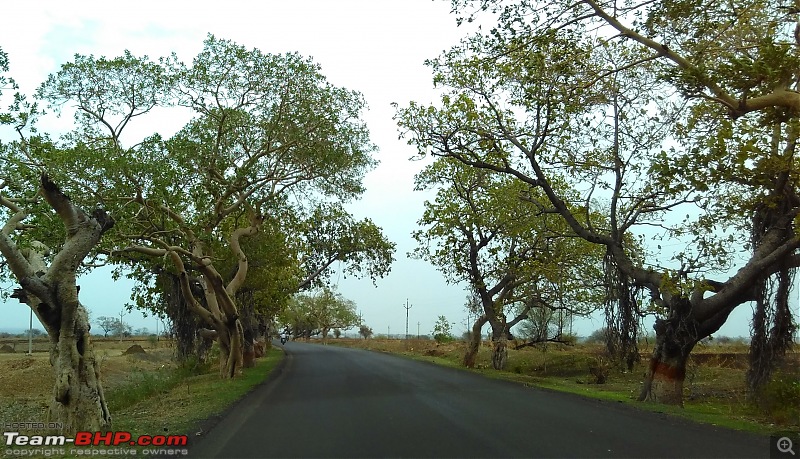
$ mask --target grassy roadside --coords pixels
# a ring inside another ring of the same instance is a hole
[[[768,434],[785,430],[800,431],[800,417],[796,417],[796,408],[768,413],[748,402],[744,388],[744,373],[742,369],[713,363],[691,364],[687,378],[684,408],[637,401],[644,370],[640,367],[629,373],[610,370],[606,384],[591,384],[587,382],[588,367],[597,362],[597,350],[577,347],[562,348],[544,353],[533,349],[510,351],[507,371],[497,371],[490,368],[489,348],[480,349],[477,368],[469,370],[459,363],[463,355],[463,344],[457,343],[437,346],[434,341],[412,340],[409,344],[399,340],[382,342],[378,340],[328,340],[333,344],[395,354],[409,358],[481,374],[487,377],[514,382],[528,386],[570,393],[591,398],[622,403],[638,409],[685,418],[697,422],[761,434]]]
[[[218,416],[258,385],[266,380],[284,357],[283,349],[272,347],[263,358],[257,360],[254,368],[244,369],[242,375],[230,381],[221,380],[218,373],[216,361],[204,367],[189,369],[177,366],[173,359],[173,348],[166,342],[158,343],[136,342],[131,346],[132,341],[104,340],[100,338],[94,346],[101,372],[105,396],[112,416],[112,432],[130,432],[133,438],[145,435],[188,435],[190,445],[199,432],[216,422]],[[53,377],[45,343],[36,343],[41,347],[32,355],[13,352],[0,355],[0,419],[4,422],[43,422],[46,418],[47,402],[52,395]],[[42,448],[32,444],[0,450],[0,457],[85,457],[87,450],[110,458],[118,448],[107,446],[64,448]],[[17,428],[21,435],[49,435],[58,433],[37,428]],[[132,353],[127,351],[143,343],[148,348]],[[133,446],[123,445],[128,454],[119,457],[128,457]]]
[[[152,377],[143,376],[140,382],[118,389],[109,395],[109,404],[114,415],[113,425],[115,431],[130,431],[134,437],[141,435],[172,434],[186,434],[193,436],[198,433],[203,421],[222,412],[266,379],[284,357],[283,350],[274,347],[261,358],[256,361],[255,367],[244,370],[242,375],[230,381],[221,381],[216,371],[197,375],[182,373],[180,369],[176,369],[172,376],[153,381]],[[125,395],[126,390],[133,395]],[[114,404],[118,404],[118,409],[114,409]],[[125,401],[134,400],[131,404]]]

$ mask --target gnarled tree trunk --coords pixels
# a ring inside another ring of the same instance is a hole
[[[482,336],[481,330],[487,321],[487,317],[485,315],[481,315],[475,322],[472,327],[466,351],[463,360],[463,365],[471,369],[475,367],[478,352],[480,347]]]
[[[255,313],[253,301],[253,292],[249,289],[241,289],[236,295],[237,300],[241,308],[241,314],[239,319],[243,329],[243,368],[251,368],[255,366],[256,353],[256,342],[258,331],[258,322]]]
[[[498,326],[492,325],[492,365],[494,369],[501,370],[505,368],[508,357],[507,343],[508,335],[505,324]]]
[[[79,305],[75,307],[62,307],[60,326],[57,336],[51,336],[50,361],[56,377],[56,381],[48,413],[48,421],[63,423],[62,432],[71,434],[78,431],[105,431],[111,429],[111,418],[101,385],[99,365],[95,358],[90,337],[88,315],[83,307]]]
[[[229,379],[241,374],[243,366],[244,358],[243,347],[244,349],[244,335],[242,326],[239,319],[227,323],[222,327],[216,331],[217,339],[220,349],[220,376],[224,379]]]
[[[205,363],[208,349],[208,342],[198,335],[200,327],[197,316],[190,311],[181,287],[180,276],[165,271],[158,274],[158,281],[162,287],[164,300],[166,304],[166,313],[172,324],[172,333],[176,342],[175,355],[178,362],[185,363],[197,358],[197,363]],[[204,300],[201,289],[193,295],[197,301],[203,304]]]
[[[690,352],[699,340],[696,325],[691,319],[682,319],[657,320],[654,327],[656,332],[656,343],[639,399],[641,401],[652,401],[660,403],[683,406],[683,392],[687,363]]]
[[[48,248],[37,242],[21,250],[10,237],[27,215],[24,210],[0,196],[0,204],[12,211],[14,216],[0,229],[0,250],[21,287],[12,296],[31,307],[46,330],[51,341],[50,362],[55,372],[55,385],[49,406],[48,421],[62,424],[60,432],[65,435],[71,435],[78,431],[105,431],[111,429],[111,419],[104,395],[89,333],[88,313],[79,302],[76,272],[82,261],[97,244],[103,233],[112,227],[115,222],[102,210],[98,209],[90,216],[74,204],[44,173],[41,177],[41,193],[66,227],[66,239],[61,249],[52,259],[49,267],[43,261]]]

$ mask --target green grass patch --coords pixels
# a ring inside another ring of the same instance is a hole
[[[221,413],[228,407],[266,379],[284,356],[283,351],[274,347],[261,358],[256,361],[255,367],[244,369],[243,374],[231,380],[221,380],[214,365],[212,372],[198,375],[182,374],[178,373],[171,379],[167,377],[154,381],[143,378],[148,381],[130,389],[131,393],[143,396],[118,411],[111,411],[114,418],[113,430],[128,430],[134,435],[152,435],[166,433],[195,435],[202,420]],[[119,394],[120,400],[129,400],[133,395],[123,397]]]

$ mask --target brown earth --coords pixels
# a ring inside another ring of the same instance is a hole
[[[147,352],[140,345],[136,344],[134,344],[127,349],[123,352],[124,355],[139,354],[143,354]]]
[[[48,401],[53,389],[54,377],[49,361],[49,352],[42,351],[48,347],[47,339],[40,341],[35,341],[34,352],[31,356],[21,352],[4,354],[0,354],[0,420],[11,422],[42,422],[46,420],[46,412]],[[131,339],[126,341],[93,339],[95,356],[100,365],[102,385],[106,393],[127,383],[132,374],[140,374],[144,372],[156,372],[173,366],[172,359],[173,349],[161,341],[156,348],[146,341],[142,341],[147,350],[137,343],[132,344],[140,348],[143,352],[126,355],[124,351],[132,346]],[[27,351],[27,339],[24,344]]]

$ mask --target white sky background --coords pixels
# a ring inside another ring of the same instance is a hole
[[[398,247],[391,274],[373,286],[372,281],[338,278],[339,292],[356,303],[366,323],[378,334],[405,332],[406,298],[413,305],[409,312],[409,333],[430,333],[439,314],[447,316],[459,334],[465,329],[465,287],[447,285],[441,275],[427,262],[406,258],[415,245],[410,235],[422,213],[424,200],[433,195],[413,191],[413,177],[423,165],[408,160],[416,151],[399,138],[390,103],[435,102],[431,71],[422,63],[456,44],[469,30],[456,27],[448,0],[348,0],[236,1],[216,2],[167,0],[130,2],[80,1],[6,1],[0,11],[0,46],[9,56],[12,77],[20,84],[22,93],[32,94],[36,87],[76,53],[112,57],[120,55],[125,50],[155,58],[174,52],[187,63],[199,52],[208,33],[266,53],[296,52],[315,58],[331,83],[364,93],[370,109],[364,115],[374,143],[378,144],[380,166],[365,177],[366,195],[348,208],[358,218],[370,217]],[[99,270],[79,280],[82,301],[91,311],[92,317],[117,316],[130,297],[131,281],[112,282],[107,270]],[[19,329],[28,327],[29,308],[11,301],[2,306],[0,329]],[[733,336],[748,336],[750,308],[742,305],[719,334]],[[157,320],[134,311],[123,318],[135,328],[146,327],[155,332]],[[603,325],[600,315],[593,320],[576,321],[576,333],[584,336]],[[59,120],[39,126],[47,132],[58,128]]]

